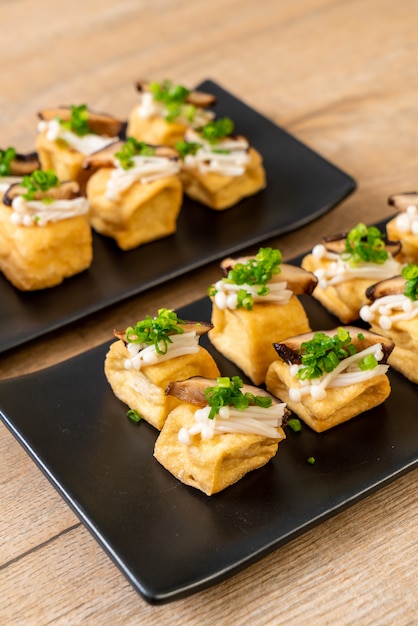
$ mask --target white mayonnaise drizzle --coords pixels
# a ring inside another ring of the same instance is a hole
[[[215,143],[211,143],[203,139],[199,134],[192,130],[188,130],[185,135],[185,140],[188,142],[198,143],[202,146],[195,155],[190,154],[185,157],[184,161],[185,165],[193,168],[197,168],[201,173],[215,173],[227,176],[242,176],[246,169],[246,167],[250,161],[250,157],[248,152],[249,146],[248,142],[243,138],[228,138],[222,139]]]
[[[308,394],[315,400],[323,400],[326,396],[327,388],[343,387],[367,380],[386,373],[389,366],[385,364],[381,364],[372,369],[362,371],[358,365],[358,361],[370,354],[374,355],[377,361],[382,360],[383,356],[382,345],[378,343],[342,360],[333,371],[325,374],[321,378],[302,380],[299,381],[300,387],[289,387],[289,397],[292,401],[301,402],[302,396]],[[302,365],[294,364],[290,366],[290,373],[295,378]]]
[[[106,186],[106,196],[109,200],[118,201],[122,193],[128,189],[135,183],[147,184],[158,179],[167,177],[178,173],[180,169],[180,164],[178,160],[154,155],[150,156],[143,155],[133,156],[134,166],[126,170],[120,166],[118,159],[114,159],[116,167],[112,171]]]
[[[396,225],[399,230],[404,233],[410,233],[418,237],[418,211],[417,206],[413,205],[409,205],[404,212],[399,213],[395,220]]]
[[[384,330],[389,330],[397,321],[404,320],[408,320],[418,316],[418,301],[413,301],[408,297],[403,294],[394,294],[381,297],[376,300],[370,305],[364,305],[360,310],[360,318],[367,322],[374,322]]]
[[[249,285],[245,284],[239,285],[227,282],[221,279],[214,284],[216,291],[214,298],[214,302],[218,308],[222,310],[227,309],[233,310],[237,308],[238,300],[238,291],[242,289],[252,294],[254,302],[270,302],[283,305],[287,304],[294,293],[287,287],[287,281],[270,281],[266,284],[269,289],[269,293],[265,295],[258,295],[257,292],[262,285]]]
[[[25,200],[22,196],[18,196],[12,200],[12,208],[11,221],[16,225],[29,227],[37,225],[41,227],[50,223],[86,214],[89,208],[89,203],[86,197],[79,197],[72,199],[58,199],[48,203],[32,200]]]
[[[85,155],[89,155],[104,148],[114,142],[118,141],[118,137],[111,137],[95,134],[88,134],[81,137],[74,133],[63,128],[58,119],[53,119],[48,121],[44,120],[40,121],[38,125],[38,132],[45,132],[46,139],[49,141],[55,141],[59,139],[63,140],[73,149]]]
[[[136,114],[143,119],[149,119],[157,117],[165,117],[168,113],[163,103],[155,100],[153,94],[150,92],[144,91],[140,97],[140,104],[136,110]],[[175,121],[186,126],[190,126],[196,128],[205,126],[210,121],[214,118],[214,112],[199,107],[195,107],[195,114],[193,120],[187,119],[180,114]]]
[[[258,435],[274,439],[282,439],[276,428],[282,425],[284,413],[286,406],[283,402],[266,408],[255,406],[250,406],[243,410],[238,410],[231,406],[225,406],[220,409],[217,415],[213,419],[209,419],[211,408],[209,405],[197,410],[194,414],[195,422],[192,426],[181,428],[178,434],[178,438],[180,442],[186,445],[190,445],[193,436],[199,434],[202,440],[207,440],[212,438],[215,434],[229,433],[252,434]]]
[[[328,251],[323,244],[317,244],[312,251],[312,255],[317,259],[323,259],[331,262],[326,267],[317,269],[313,272],[318,279],[318,285],[321,289],[325,289],[329,286],[338,284],[356,278],[360,278],[374,280],[381,280],[385,278],[389,278],[400,273],[401,264],[390,256],[383,264],[361,262],[352,267],[348,262],[343,261],[340,254]]]
[[[124,368],[128,370],[131,369],[140,370],[142,367],[162,362],[183,355],[197,353],[199,350],[199,338],[194,330],[177,335],[170,335],[171,343],[167,343],[167,350],[165,354],[159,354],[156,350],[154,344],[148,346],[146,343],[138,344],[130,342],[127,345],[127,349],[131,357],[124,360]],[[159,342],[160,349],[164,351],[164,342]]]

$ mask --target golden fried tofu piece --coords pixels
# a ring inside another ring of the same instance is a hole
[[[168,416],[155,444],[154,455],[161,465],[182,482],[203,491],[207,495],[211,495],[222,490],[238,481],[249,472],[265,465],[277,453],[279,441],[284,439],[285,435],[281,427],[277,428],[278,434],[277,439],[272,439],[253,434],[227,433],[218,434],[207,440],[203,439],[197,434],[189,446],[179,441],[178,434],[181,428],[193,426],[194,420],[195,404],[183,403],[172,411]]]
[[[310,328],[309,321],[301,303],[297,297],[293,295],[287,304],[261,303],[255,303],[250,311],[244,308],[236,309],[220,309],[213,302],[212,319],[213,329],[209,331],[209,339],[218,351],[235,364],[248,376],[256,386],[264,383],[267,369],[271,362],[277,359],[277,354],[272,343],[297,334],[308,332]]]
[[[144,419],[158,429],[162,428],[169,412],[181,403],[175,396],[166,396],[165,391],[170,382],[189,378],[193,376],[202,376],[212,378],[219,376],[219,370],[214,360],[207,350],[200,345],[197,353],[183,355],[151,365],[144,366],[141,370],[125,369],[124,362],[130,356],[125,344],[122,340],[112,343],[105,359],[105,374],[116,396],[131,408],[136,410]]]
[[[243,174],[238,176],[225,175],[214,172],[202,172],[196,167],[183,165],[180,175],[186,194],[193,199],[215,210],[223,210],[231,207],[246,197],[253,195],[266,187],[266,177],[261,154],[251,146],[248,151],[249,161]]]
[[[17,288],[24,291],[44,289],[58,285],[66,278],[82,272],[91,265],[93,253],[91,228],[85,216],[77,216],[40,226],[35,225],[30,227],[14,224],[11,220],[12,209],[0,203],[0,269],[8,280]]]
[[[162,238],[172,234],[176,231],[177,219],[181,209],[183,194],[182,186],[178,176],[173,175],[158,179],[144,184],[136,182],[123,192],[118,200],[111,200],[106,197],[106,188],[113,168],[100,168],[88,181],[86,191],[90,204],[89,220],[94,230],[103,235],[113,238],[122,250],[132,249],[142,244]]]

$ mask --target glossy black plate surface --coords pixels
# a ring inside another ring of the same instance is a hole
[[[229,210],[216,212],[186,198],[178,221],[176,234],[128,252],[119,250],[113,240],[94,235],[94,260],[88,271],[65,281],[62,285],[51,289],[30,293],[19,292],[0,274],[0,353],[141,292],[238,250],[302,226],[330,210],[355,189],[354,180],[283,130],[211,81],[206,81],[198,87],[216,95],[218,99],[216,111],[218,117],[229,116],[235,121],[237,132],[246,135],[263,156],[268,182],[266,189]]]
[[[150,603],[164,603],[189,595],[225,579],[314,526],[418,465],[418,388],[393,370],[389,372],[393,392],[384,404],[325,433],[316,434],[306,426],[297,434],[287,429],[287,439],[279,445],[278,455],[263,468],[252,472],[236,484],[211,497],[180,483],[152,457],[157,432],[145,422],[135,426],[126,416],[126,407],[115,398],[102,373],[107,344],[49,369],[12,380],[0,382],[0,415],[5,423],[140,594]],[[337,322],[314,300],[306,297],[303,302],[314,329],[334,328]],[[205,298],[177,312],[186,319],[210,320],[210,300]],[[223,375],[243,374],[211,348],[206,337],[201,343],[211,349]],[[312,466],[306,461],[311,455],[317,460]]]

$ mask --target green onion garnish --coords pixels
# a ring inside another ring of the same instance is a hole
[[[216,386],[206,388],[204,392],[206,400],[211,408],[208,418],[212,420],[222,407],[227,406],[232,406],[238,410],[245,410],[249,405],[258,406],[264,408],[269,408],[272,404],[272,399],[268,396],[257,396],[250,392],[242,393],[243,381],[238,375],[231,378],[227,377],[220,377],[216,379]]]
[[[31,174],[23,177],[21,185],[29,190],[22,196],[27,200],[33,200],[37,192],[40,191],[44,192],[47,191],[53,187],[59,187],[60,181],[53,170],[49,170],[45,171],[41,170],[36,170]],[[49,198],[43,198],[44,201],[48,202]]]
[[[382,264],[389,258],[389,254],[385,248],[385,235],[375,226],[368,227],[363,223],[358,223],[348,234],[345,241],[345,251],[341,254],[342,259],[352,265],[356,265],[362,262],[366,262]]]
[[[11,171],[11,162],[15,159],[16,155],[16,151],[13,147],[9,147],[5,150],[0,150],[0,176],[6,176],[10,175]]]
[[[115,157],[119,160],[122,168],[126,170],[134,166],[133,156],[153,156],[155,153],[155,148],[141,141],[137,141],[134,137],[128,137],[126,141],[121,148],[121,150],[115,153]]]
[[[134,421],[132,422],[139,423],[142,419],[142,417],[138,411],[134,409],[129,409],[126,414],[129,420]]]
[[[71,115],[70,120],[66,121],[59,119],[61,126],[65,129],[72,132],[81,137],[92,133],[88,123],[88,112],[87,105],[83,104],[79,105],[71,105]]]
[[[147,345],[154,345],[155,349],[158,354],[166,354],[168,349],[168,344],[172,342],[170,335],[179,334],[184,333],[184,320],[179,319],[177,315],[173,310],[163,308],[158,311],[157,317],[147,316],[144,320],[138,321],[135,326],[129,327],[126,331],[126,340],[130,343],[144,343]]]
[[[406,280],[404,290],[404,295],[414,301],[418,300],[418,265],[411,263],[402,268],[401,273],[402,277]]]

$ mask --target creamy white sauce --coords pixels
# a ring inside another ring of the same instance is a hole
[[[389,330],[397,321],[404,320],[408,320],[418,316],[418,301],[414,301],[403,294],[394,294],[379,298],[370,305],[363,306],[360,310],[360,318],[367,322],[374,322],[384,330]]]
[[[140,156],[133,156],[134,166],[126,170],[120,166],[119,161],[115,158],[115,163],[116,167],[112,171],[106,186],[106,197],[110,200],[115,201],[119,200],[122,193],[128,189],[135,183],[147,184],[158,179],[167,177],[178,173],[180,169],[180,164],[178,160],[170,159],[166,157],[154,156]]]
[[[321,289],[325,289],[329,286],[336,285],[354,278],[360,278],[374,280],[381,280],[385,278],[389,278],[400,273],[401,264],[389,255],[388,259],[382,264],[362,262],[352,266],[347,262],[342,259],[340,254],[328,251],[323,244],[317,244],[312,251],[312,255],[317,259],[330,261],[326,267],[316,269],[313,272],[318,279],[318,285]]]
[[[92,134],[88,134],[81,137],[74,133],[63,128],[58,119],[53,119],[48,121],[44,120],[40,121],[38,125],[38,132],[45,132],[46,139],[51,142],[60,139],[64,141],[73,149],[85,155],[89,155],[102,149],[114,142],[118,141],[118,137],[110,137],[102,135]]]
[[[178,438],[181,443],[189,446],[192,441],[192,437],[199,434],[202,440],[207,440],[218,434],[229,433],[252,434],[258,435],[274,439],[281,439],[282,435],[278,433],[277,428],[282,425],[286,406],[283,402],[266,408],[255,406],[250,406],[243,410],[238,410],[230,406],[223,406],[213,420],[208,418],[212,407],[206,406],[195,411],[194,415],[195,423],[188,428],[186,427],[181,428],[178,434]]]
[[[29,227],[34,226],[44,226],[50,223],[86,214],[89,208],[89,203],[87,198],[81,197],[70,199],[55,200],[50,203],[45,203],[41,201],[29,200],[25,200],[22,196],[18,196],[12,200],[12,208],[11,221],[16,225]]]
[[[298,380],[299,386],[289,388],[289,397],[292,401],[301,402],[303,396],[309,394],[315,400],[319,401],[325,399],[328,388],[344,387],[364,381],[386,373],[389,366],[386,364],[379,364],[375,368],[368,370],[361,370],[358,365],[358,361],[370,354],[374,355],[377,361],[381,361],[383,357],[382,345],[378,343],[342,360],[333,371],[325,374],[321,377],[316,379]],[[295,379],[298,372],[302,365],[294,364],[290,366],[290,373]]]
[[[254,302],[269,302],[282,305],[287,304],[294,293],[287,287],[287,281],[271,281],[266,284],[269,289],[269,293],[265,295],[258,295],[257,291],[263,286],[259,285],[249,285],[245,284],[239,285],[227,282],[221,279],[214,284],[216,291],[214,298],[214,302],[219,309],[228,309],[233,310],[237,309],[238,299],[238,291],[242,289],[252,294]]]
[[[395,220],[396,225],[399,231],[405,233],[409,233],[418,236],[418,211],[417,206],[413,205],[409,205],[404,212],[399,213]]]
[[[249,146],[248,142],[242,138],[235,139],[229,138],[222,139],[215,143],[211,143],[205,140],[197,133],[189,129],[185,135],[186,142],[198,143],[202,146],[195,155],[190,154],[185,157],[184,162],[186,167],[197,168],[200,173],[214,173],[226,176],[242,176],[245,172],[246,168],[250,161],[250,157],[248,152]]]
[[[131,369],[139,370],[144,366],[155,364],[183,355],[197,353],[199,350],[199,338],[194,331],[176,335],[169,335],[172,343],[168,343],[166,354],[159,354],[156,350],[154,345],[138,344],[131,342],[127,344],[127,349],[131,357],[124,360],[124,368],[128,370]],[[159,345],[160,349],[164,351],[164,343],[160,341]]]
[[[155,100],[153,94],[150,92],[145,91],[140,96],[140,103],[136,110],[136,114],[142,119],[150,119],[158,117],[165,117],[168,113],[168,112],[163,103]],[[214,118],[214,112],[196,106],[193,120],[189,120],[181,114],[174,120],[178,123],[195,128],[201,127],[205,125]],[[187,102],[184,106],[188,107]]]

